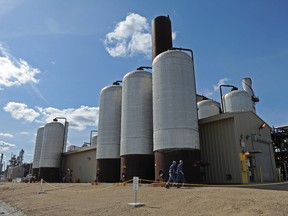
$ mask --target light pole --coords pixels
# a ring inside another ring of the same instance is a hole
[[[90,133],[90,146],[92,146],[92,134],[93,132],[97,132],[98,134],[98,130],[91,130]]]
[[[66,132],[67,128],[67,118],[63,117],[56,117],[52,120],[56,122],[59,120],[57,119],[64,119],[65,121],[64,125],[64,129],[63,140],[62,153],[64,153],[65,143],[65,139],[67,135],[67,130]]]

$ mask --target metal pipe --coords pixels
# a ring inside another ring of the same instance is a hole
[[[222,95],[222,87],[232,87],[232,90],[238,90],[238,88],[232,85],[226,85],[222,84],[224,85],[220,85],[220,93],[221,105],[222,113],[224,113],[224,109]]]
[[[121,85],[119,84],[123,81],[119,80],[118,80],[114,82],[113,81],[112,85]]]
[[[150,66],[141,66],[136,69],[137,70],[141,70],[148,69],[152,69],[152,67]]]
[[[191,56],[194,63],[193,55],[193,53],[192,49],[185,48],[181,48],[180,46],[180,48],[176,47],[173,47],[168,50],[175,50],[188,51],[191,53]]]

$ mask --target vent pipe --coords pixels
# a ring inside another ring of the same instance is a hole
[[[243,78],[242,81],[242,86],[243,90],[247,92],[251,97],[252,101],[253,101],[254,105],[258,102],[259,102],[259,98],[255,96],[252,86],[252,82],[251,78]]]
[[[169,16],[159,16],[152,20],[152,61],[153,61],[155,57],[159,54],[168,50],[173,47],[172,42],[172,37],[171,22]]]

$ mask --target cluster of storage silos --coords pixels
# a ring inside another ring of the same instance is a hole
[[[161,16],[154,19],[152,29],[153,54],[152,73],[142,70],[135,70],[124,76],[122,85],[113,85],[105,87],[100,94],[100,102],[97,149],[96,157],[97,161],[97,175],[99,181],[113,182],[120,180],[131,179],[134,175],[146,179],[154,179],[161,180],[168,177],[167,168],[173,160],[183,160],[187,165],[185,167],[187,182],[198,181],[200,174],[199,167],[193,165],[200,161],[200,151],[197,112],[195,79],[193,58],[185,52],[178,50],[170,50],[172,47],[171,24],[169,17]]]
[[[36,143],[35,147],[33,163],[32,167],[33,171],[33,175],[38,179],[43,179],[49,182],[57,182],[60,180],[62,157],[63,150],[65,149],[65,128],[63,124],[54,120],[53,122],[48,123],[44,126],[40,127],[37,132]]]
[[[162,181],[168,178],[168,169],[172,161],[184,161],[184,171],[187,182],[201,182],[201,156],[199,138],[198,120],[217,115],[221,113],[255,111],[255,105],[259,100],[254,94],[252,87],[252,82],[250,78],[243,78],[242,83],[242,90],[234,89],[221,97],[221,104],[208,98],[197,102],[194,63],[192,50],[172,47],[172,39],[171,22],[169,17],[161,16],[154,19],[152,25],[152,73],[139,68],[126,74],[123,79],[103,88],[100,93],[100,99],[98,129],[98,135],[91,138],[91,145],[97,145],[96,158],[96,180],[103,182],[115,182],[129,180],[135,175],[143,179],[153,179]],[[60,180],[62,161],[62,154],[65,147],[67,133],[66,120],[64,125],[58,122],[52,122],[38,129],[35,148],[33,167],[33,174],[49,182],[56,182]]]

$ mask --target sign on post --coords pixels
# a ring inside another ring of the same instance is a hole
[[[135,207],[145,206],[144,205],[144,203],[138,203],[137,200],[137,193],[139,186],[139,177],[133,177],[133,189],[135,193],[134,194],[135,202],[133,203],[129,203],[127,204]]]
[[[133,177],[133,189],[134,191],[138,191],[139,183],[139,177]]]

